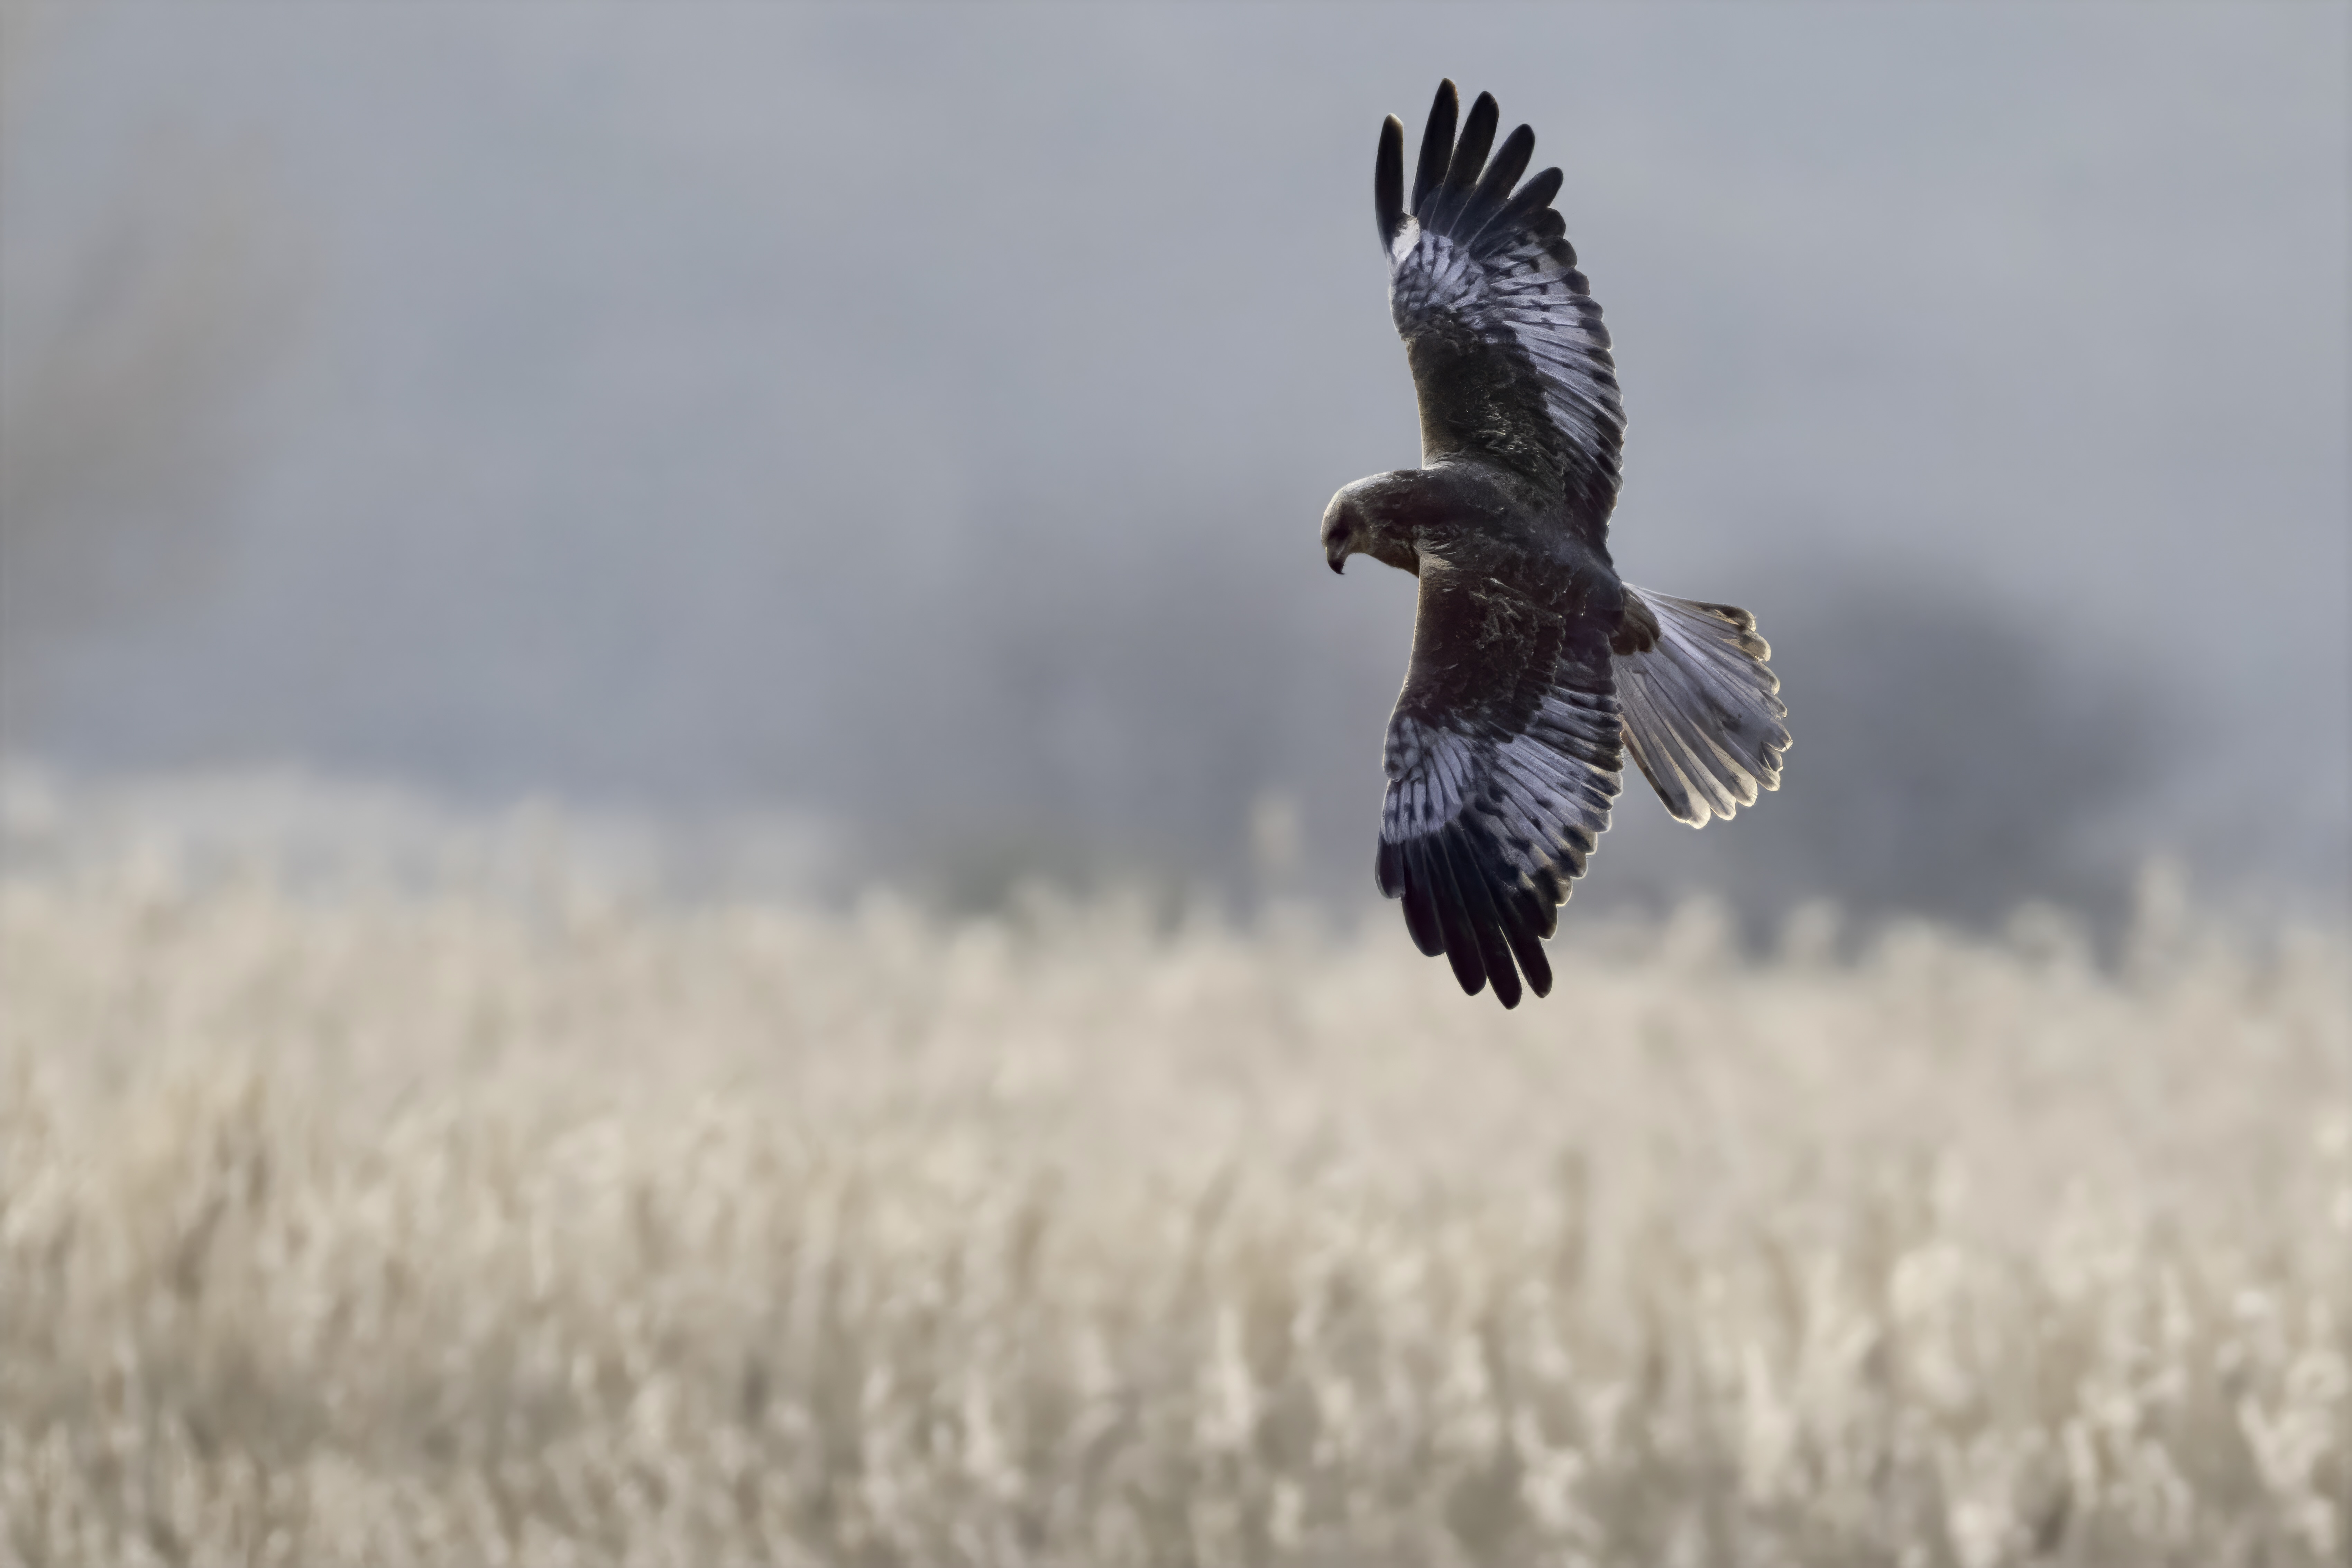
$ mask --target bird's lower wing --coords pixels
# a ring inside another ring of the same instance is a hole
[[[1447,602],[1475,594],[1425,570],[1413,667],[1387,732],[1385,764],[1389,781],[1375,871],[1383,894],[1402,900],[1408,929],[1423,954],[1445,954],[1465,990],[1475,995],[1490,980],[1506,1008],[1521,998],[1520,971],[1538,996],[1548,994],[1552,977],[1540,943],[1556,930],[1557,914],[1607,827],[1621,773],[1621,724],[1605,641],[1589,629],[1513,604]],[[1536,625],[1500,626],[1515,618]]]

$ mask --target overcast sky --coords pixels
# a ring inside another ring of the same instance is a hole
[[[1757,608],[1791,679],[1790,792],[1808,780],[1803,652],[1890,670],[1842,619],[1900,643],[1902,614],[1845,615],[1858,594],[1917,595],[2032,653],[1997,678],[2141,714],[2126,822],[2145,845],[2322,883],[2342,875],[2347,783],[2347,16],[2345,5],[889,6],[208,3],[93,6],[50,27],[12,103],[5,199],[5,353],[25,363],[96,232],[186,161],[234,165],[299,331],[268,380],[223,378],[239,410],[235,482],[205,503],[210,547],[161,594],[70,631],[1,737],[11,750],[105,769],[290,761],[491,798],[534,789],[677,810],[784,805],[825,814],[884,859],[1123,842],[1160,860],[1224,855],[1267,790],[1297,800],[1314,864],[1369,863],[1381,726],[1407,653],[1412,583],[1365,565],[1333,580],[1314,537],[1332,489],[1417,457],[1410,382],[1388,320],[1369,185],[1380,117],[1419,120],[1441,73],[1529,123],[1616,342],[1631,429],[1613,546],[1632,581]],[[1813,752],[1828,767],[1871,747],[1867,715]],[[2044,759],[1958,749],[1989,777],[2035,773]],[[2049,790],[2116,789],[2057,759]],[[1726,831],[1770,835],[1779,800]]]

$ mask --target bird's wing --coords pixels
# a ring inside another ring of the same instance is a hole
[[[1375,873],[1382,894],[1402,899],[1407,926],[1423,954],[1446,953],[1465,990],[1475,995],[1489,979],[1506,1008],[1520,999],[1519,968],[1538,996],[1548,994],[1551,977],[1541,946],[1603,830],[1621,780],[1621,726],[1605,632],[1535,601],[1496,580],[1473,578],[1432,559],[1423,562],[1412,664],[1389,727],[1384,755],[1388,784]]]
[[[1556,167],[1518,183],[1532,156],[1535,136],[1525,124],[1513,131],[1488,162],[1498,116],[1493,97],[1481,93],[1456,138],[1457,97],[1451,80],[1441,83],[1423,138],[1408,207],[1403,180],[1402,125],[1391,116],[1383,126],[1376,167],[1376,212],[1391,263],[1392,318],[1409,350],[1422,416],[1424,465],[1450,456],[1477,455],[1559,488],[1571,518],[1596,538],[1605,526],[1618,488],[1623,414],[1607,333],[1552,203],[1563,178]]]

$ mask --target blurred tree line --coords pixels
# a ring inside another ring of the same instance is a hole
[[[247,398],[294,340],[303,280],[299,241],[254,150],[158,137],[120,184],[83,208],[84,221],[46,246],[10,246],[0,308],[0,747],[35,726],[60,658],[93,632],[163,610],[199,588],[225,543]],[[20,164],[17,131],[26,98],[40,88],[40,68],[76,6],[60,0],[6,0],[0,22],[0,190],[15,190],[33,173]]]

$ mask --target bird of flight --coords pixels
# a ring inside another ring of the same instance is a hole
[[[1462,121],[1454,82],[1438,88],[1407,204],[1402,122],[1390,116],[1381,130],[1375,172],[1375,212],[1391,267],[1391,308],[1417,386],[1423,466],[1362,478],[1338,492],[1323,517],[1322,542],[1334,572],[1357,553],[1416,575],[1419,587],[1411,664],[1385,737],[1386,794],[1375,873],[1382,894],[1402,899],[1408,930],[1424,955],[1444,954],[1467,994],[1491,984],[1505,1008],[1551,988],[1543,943],[1607,824],[1627,750],[1675,818],[1697,828],[1778,788],[1788,733],[1767,646],[1747,611],[1641,591],[1618,579],[1605,539],[1618,489],[1623,416],[1608,335],[1552,202],[1563,181],[1556,167],[1524,181],[1535,138],[1522,124],[1493,152],[1498,106],[1482,92]]]

